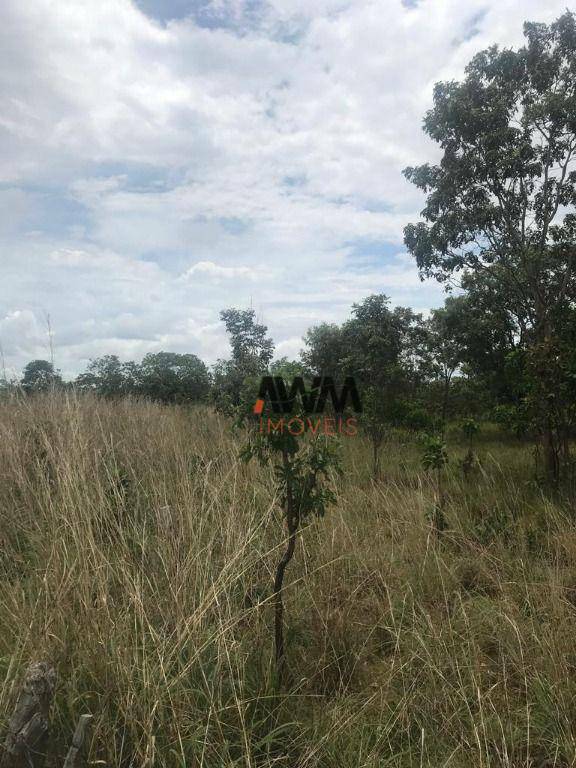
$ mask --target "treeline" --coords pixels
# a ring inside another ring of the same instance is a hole
[[[196,355],[160,352],[146,355],[141,363],[121,361],[116,355],[107,355],[91,360],[86,371],[80,374],[74,381],[64,382],[60,373],[51,362],[44,360],[33,360],[25,366],[21,380],[16,384],[24,393],[31,394],[55,389],[72,388],[79,391],[92,392],[105,397],[136,396],[145,397],[165,403],[176,403],[197,402],[206,399],[210,394],[211,380],[209,369]]]
[[[56,388],[70,388],[112,398],[125,396],[144,397],[164,403],[213,403],[225,411],[254,400],[259,378],[265,374],[280,375],[289,383],[297,374],[310,381],[315,375],[331,376],[340,383],[347,376],[354,376],[361,393],[364,407],[363,424],[377,446],[391,426],[442,432],[448,420],[463,416],[511,418],[525,397],[518,379],[519,365],[514,356],[520,342],[504,317],[480,307],[472,291],[466,294],[447,298],[444,307],[432,310],[427,319],[405,307],[392,308],[385,294],[373,295],[352,306],[350,316],[343,324],[323,324],[310,328],[303,340],[303,350],[298,360],[274,359],[274,344],[265,326],[257,322],[254,310],[228,309],[220,312],[231,346],[231,357],[210,367],[195,355],[164,352],[147,354],[141,362],[123,361],[113,354],[95,358],[75,380],[66,383],[50,361],[36,359],[27,364],[20,381],[12,384],[28,395]]]

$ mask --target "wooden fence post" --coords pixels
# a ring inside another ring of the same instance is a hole
[[[52,666],[44,662],[31,664],[26,674],[16,706],[8,726],[8,732],[0,758],[0,768],[41,768],[44,763],[49,731],[49,711],[54,692],[56,680],[56,672]]]
[[[80,768],[81,764],[82,752],[86,739],[88,727],[92,718],[91,714],[85,714],[80,716],[72,741],[72,744],[68,753],[64,764],[64,768]]]

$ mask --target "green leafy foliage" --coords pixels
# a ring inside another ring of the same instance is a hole
[[[210,376],[206,366],[195,354],[180,354],[164,352],[146,354],[136,373],[137,388],[139,392],[155,400],[168,403],[199,402],[204,400],[208,397],[210,386]]]
[[[133,392],[135,388],[135,382],[134,377],[129,375],[129,364],[122,363],[117,355],[105,355],[105,356],[91,360],[86,371],[78,376],[75,383],[77,388],[86,391],[93,391],[105,397],[115,397]]]
[[[448,456],[445,443],[442,438],[434,435],[426,435],[423,440],[423,447],[422,464],[425,469],[441,470],[448,462]]]
[[[216,406],[220,411],[232,416],[238,407],[249,401],[260,377],[266,372],[273,355],[273,342],[267,335],[267,327],[256,322],[255,310],[227,309],[222,311],[220,315],[229,337],[232,354],[231,359],[218,361],[213,370],[213,396]]]
[[[132,362],[122,362],[116,355],[107,355],[90,361],[86,372],[77,377],[75,384],[78,389],[93,392],[106,397],[119,397],[125,395],[143,396],[155,401],[167,403],[184,403],[201,402],[208,397],[211,382],[208,367],[194,354],[181,354],[161,351],[147,354],[140,364]]]
[[[480,430],[480,426],[478,422],[470,417],[463,420],[461,424],[461,430],[465,438],[470,442],[479,434]]]
[[[576,172],[571,168],[576,155],[576,101],[573,94],[576,75],[576,18],[568,11],[550,25],[526,23],[524,29],[527,44],[515,51],[494,46],[477,54],[467,66],[465,80],[435,84],[433,108],[427,113],[424,123],[427,134],[440,145],[443,154],[439,164],[405,168],[405,176],[427,195],[422,221],[405,227],[405,244],[416,259],[421,275],[450,283],[458,272],[463,274],[462,284],[469,287],[489,305],[500,328],[513,330],[512,348],[519,345],[528,351],[524,379],[526,395],[533,402],[532,417],[544,448],[548,478],[556,484],[559,477],[559,451],[566,451],[566,430],[571,417],[565,396],[566,372],[557,362],[565,314],[573,314],[576,282],[572,261],[576,236]]]
[[[254,430],[241,452],[241,457],[245,462],[255,458],[263,465],[272,465],[282,508],[286,506],[289,489],[292,494],[300,523],[305,523],[310,517],[323,517],[329,505],[335,503],[336,498],[332,489],[324,481],[329,480],[331,472],[340,473],[338,451],[333,438],[318,437],[310,438],[301,438],[285,433],[274,432],[269,435],[263,435]],[[282,460],[283,455],[287,457],[287,461]]]
[[[407,401],[410,394],[413,395],[421,374],[424,336],[421,316],[404,307],[390,308],[389,298],[382,294],[375,294],[352,306],[352,317],[341,326],[324,324],[310,330],[305,338],[306,349],[302,356],[305,363],[314,373],[342,379],[348,375],[353,375],[361,391],[363,408],[361,423],[372,444],[374,478],[379,474],[380,451],[387,432],[392,427],[404,425],[409,408]]]
[[[45,392],[58,386],[62,385],[62,378],[59,371],[55,370],[53,363],[39,359],[30,362],[25,366],[20,384],[23,390],[28,393],[39,392]]]

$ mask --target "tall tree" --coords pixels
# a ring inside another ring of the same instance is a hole
[[[273,376],[281,376],[287,384],[296,377],[309,377],[309,372],[306,366],[301,361],[290,360],[285,356],[272,362],[269,368],[270,372]]]
[[[454,375],[459,366],[464,362],[466,354],[467,328],[467,302],[465,297],[448,297],[443,308],[433,309],[427,324],[427,343],[430,354],[432,370],[440,381],[442,386],[441,411],[440,422],[443,439],[448,415],[450,396],[450,386]]]
[[[576,152],[576,22],[573,14],[568,11],[551,25],[525,23],[526,45],[516,51],[491,48],[476,55],[466,69],[464,81],[439,83],[434,88],[434,104],[424,120],[425,131],[439,144],[443,152],[440,164],[406,168],[404,175],[427,194],[422,222],[405,227],[405,243],[416,258],[421,274],[446,281],[461,270],[485,275],[510,295],[528,322],[532,350],[540,359],[554,356],[554,320],[564,305],[576,297],[574,271],[576,172],[570,168]],[[540,393],[541,430],[550,478],[557,479],[558,412],[549,405],[555,396],[555,383],[548,381]]]
[[[394,419],[398,392],[402,385],[402,372],[398,363],[401,350],[401,324],[389,308],[389,298],[382,294],[370,296],[352,307],[352,318],[345,323],[342,330],[346,345],[346,357],[342,362],[347,373],[352,373],[358,380],[361,387],[364,407],[363,411],[362,422],[372,444],[372,465],[373,477],[378,478],[380,471],[380,452],[386,433],[386,429]]]
[[[220,316],[226,327],[232,351],[232,359],[235,365],[243,371],[259,373],[266,369],[273,355],[273,341],[267,337],[267,327],[256,322],[254,310],[227,309],[221,312]]]
[[[405,423],[408,411],[407,398],[413,390],[419,373],[423,340],[421,318],[409,309],[401,307],[391,309],[388,297],[382,294],[375,294],[352,306],[352,316],[342,326],[323,324],[309,330],[304,339],[306,348],[302,354],[303,361],[318,375],[330,375],[340,378],[349,375],[354,376],[361,389],[363,406],[362,423],[372,445],[373,476],[377,477],[380,469],[380,453],[388,428]]]
[[[266,371],[272,358],[274,350],[273,342],[267,335],[268,330],[266,326],[256,322],[255,310],[241,310],[232,308],[221,311],[220,316],[225,325],[228,335],[232,353],[231,360],[219,360],[214,367],[214,392],[216,401],[219,407],[225,410],[239,405],[242,399],[242,390],[247,382],[251,382]]]
[[[347,342],[342,329],[339,325],[331,323],[323,323],[309,329],[304,336],[305,347],[301,354],[301,358],[305,366],[316,375],[338,377],[343,376],[342,361],[347,357]]]
[[[106,397],[117,397],[134,391],[134,382],[126,363],[122,363],[116,355],[107,355],[90,360],[87,370],[76,378],[75,385],[82,390],[91,391]]]
[[[515,403],[521,391],[516,375],[510,376],[509,360],[520,351],[526,349],[529,342],[528,323],[521,307],[513,295],[501,281],[483,273],[469,272],[461,282],[466,291],[465,295],[457,297],[460,306],[462,321],[459,334],[464,346],[464,365],[467,371],[486,391],[496,403]]]
[[[150,353],[145,356],[136,372],[137,386],[138,392],[154,400],[167,403],[182,403],[199,402],[207,397],[210,386],[209,372],[205,364],[194,354],[181,354],[161,351],[157,353]]]
[[[20,384],[23,389],[27,392],[31,392],[48,391],[62,384],[62,379],[60,373],[56,370],[51,362],[44,360],[38,359],[30,362],[25,366]]]
[[[362,388],[364,409],[362,422],[372,444],[373,475],[376,479],[380,473],[380,453],[387,431],[392,427],[405,426],[410,420],[409,398],[414,397],[422,360],[422,318],[407,308],[401,307],[390,308],[390,299],[383,294],[375,294],[352,306],[352,318],[343,325],[343,333],[346,340],[347,356],[344,362],[347,372],[357,377]]]

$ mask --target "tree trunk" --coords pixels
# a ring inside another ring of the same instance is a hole
[[[372,458],[373,470],[373,479],[376,480],[380,477],[380,456],[381,440],[377,439],[373,439],[372,444],[373,454]]]
[[[554,375],[555,361],[549,357],[553,351],[551,322],[545,309],[540,307],[538,312],[537,329],[537,345],[540,351],[536,354],[541,358],[536,373],[539,379],[538,384],[540,391],[539,403],[542,416],[542,428],[541,435],[546,479],[551,485],[557,486],[560,476],[559,448],[557,431],[554,426],[554,416],[551,398],[554,394],[554,381],[549,378]]]
[[[287,472],[287,481],[285,507],[285,514],[288,533],[288,543],[285,551],[277,566],[274,583],[273,601],[275,610],[275,625],[274,629],[275,643],[275,656],[278,684],[281,688],[285,678],[284,616],[283,593],[283,582],[286,569],[294,554],[299,523],[299,516],[296,508],[289,474]],[[285,469],[289,468],[289,458],[285,450],[282,455]]]
[[[562,428],[558,430],[559,435],[558,436],[560,448],[561,463],[565,469],[570,468],[571,466],[571,458],[569,438],[569,428],[565,419]]]
[[[473,437],[471,434],[468,439],[468,449],[463,461],[463,469],[464,477],[467,478],[472,470],[474,465],[474,460],[475,458],[473,448]]]
[[[450,385],[451,377],[445,373],[444,380],[444,384],[442,404],[441,417],[441,436],[442,440],[444,440],[448,411],[449,397]]]
[[[55,671],[48,663],[40,662],[31,665],[27,672],[15,709],[8,726],[8,731],[0,761],[0,768],[40,768],[44,765],[49,731],[49,711],[55,687],[56,677]]]
[[[559,453],[555,431],[551,423],[551,418],[547,414],[543,436],[543,443],[546,478],[550,484],[556,486],[558,483],[560,475],[560,470]]]

